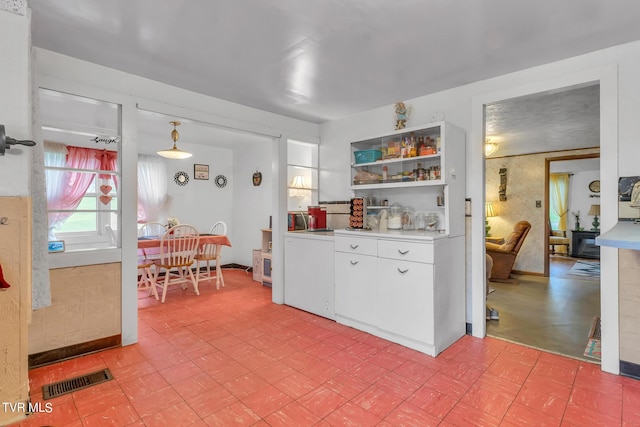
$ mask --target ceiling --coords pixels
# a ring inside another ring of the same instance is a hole
[[[32,11],[33,42],[35,46],[232,102],[291,117],[319,123],[469,83],[619,44],[640,39],[640,3],[636,0],[549,0],[527,1],[497,0],[405,0],[390,2],[375,0],[276,0],[262,1],[186,0],[176,1],[146,0],[28,0]]]

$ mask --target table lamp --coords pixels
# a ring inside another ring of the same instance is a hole
[[[486,202],[485,207],[485,235],[486,237],[490,237],[490,236],[489,232],[491,227],[490,226],[488,220],[489,217],[495,217],[496,215],[492,205],[492,202]]]
[[[598,232],[599,230],[599,224],[598,217],[600,214],[600,205],[598,204],[592,204],[590,208],[588,215],[594,215],[594,219],[592,223],[593,227],[590,231],[594,231]]]

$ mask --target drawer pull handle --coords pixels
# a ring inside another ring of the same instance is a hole
[[[409,270],[410,269],[401,270],[403,269],[397,268],[398,272],[402,274],[404,274],[408,272]]]
[[[403,251],[398,249],[399,254],[403,255],[407,255],[405,254],[409,253],[409,250],[407,250]]]
[[[350,261],[351,265],[355,265],[354,266],[358,264],[360,262],[358,261],[354,261],[352,260]]]
[[[356,249],[360,246],[358,245],[354,245],[352,244],[350,245],[351,249],[355,250]]]

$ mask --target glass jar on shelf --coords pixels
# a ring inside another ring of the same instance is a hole
[[[403,210],[401,218],[402,230],[410,230],[414,229],[415,223],[415,212],[412,207],[406,206]]]

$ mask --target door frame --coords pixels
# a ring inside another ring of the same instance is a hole
[[[545,159],[545,197],[544,201],[545,229],[544,268],[544,277],[549,277],[550,271],[549,248],[549,235],[550,237],[549,220],[546,219],[549,218],[550,205],[549,198],[550,194],[549,189],[550,163],[556,161],[579,160],[593,158],[600,158],[600,152],[594,153],[570,155],[555,157],[550,157]]]
[[[540,70],[535,74],[527,77],[528,83],[487,92],[472,98],[472,119],[468,145],[470,175],[468,183],[468,193],[472,200],[470,278],[472,335],[481,338],[486,335],[485,246],[484,242],[485,162],[483,150],[485,129],[485,105],[521,96],[594,82],[598,82],[600,86],[600,157],[601,185],[601,229],[608,230],[617,222],[617,182],[619,174],[618,162],[618,67],[616,63],[568,73],[566,68],[557,73]],[[620,367],[618,290],[618,248],[601,247],[601,299],[602,349],[601,370],[619,375]],[[536,74],[540,79],[535,80]]]

